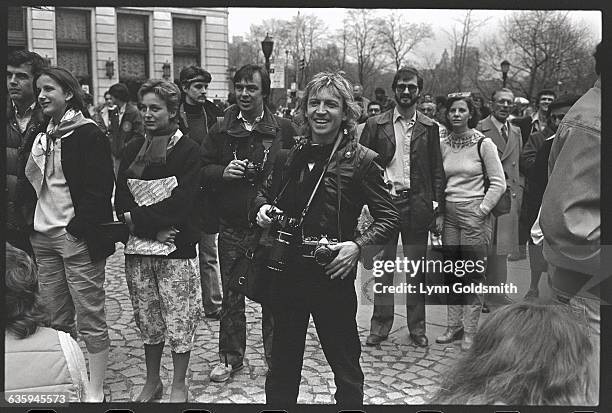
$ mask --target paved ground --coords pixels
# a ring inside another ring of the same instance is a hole
[[[396,315],[393,329],[388,340],[377,347],[362,346],[361,363],[365,377],[365,404],[424,404],[438,388],[441,376],[460,354],[459,344],[443,345],[435,344],[435,337],[444,331],[446,319],[446,308],[442,306],[427,306],[427,334],[431,345],[426,349],[419,348],[409,343],[404,305],[396,305]],[[264,403],[265,368],[261,335],[261,313],[259,304],[247,301],[247,335],[246,368],[223,384],[210,382],[209,373],[218,361],[218,338],[219,322],[204,319],[197,331],[195,341],[196,345],[191,357],[189,377],[190,389],[190,401],[205,403]],[[134,322],[123,269],[123,250],[118,243],[118,250],[107,262],[107,315],[111,341],[111,349],[106,394],[110,401],[121,402],[130,401],[139,393],[145,378],[143,346]],[[308,332],[302,382],[298,403],[332,403],[335,390],[333,375],[320,348],[312,321]],[[528,261],[510,262],[508,280],[517,284],[520,292],[512,297],[518,299],[526,292],[529,281]],[[363,343],[367,336],[372,307],[365,294],[359,294],[358,327]],[[172,374],[172,363],[168,347],[162,362],[162,381],[169,387]],[[357,284],[358,289],[370,289],[372,277],[370,273],[360,268]],[[169,389],[165,390],[164,401],[168,401]],[[546,288],[543,276],[541,288]]]

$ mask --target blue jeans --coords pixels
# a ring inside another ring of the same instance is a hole
[[[600,361],[600,339],[601,333],[600,300],[595,297],[589,297],[572,295],[550,285],[554,295],[555,303],[568,307],[578,323],[586,329],[593,348],[593,356],[589,362],[593,375],[596,379],[596,384],[588,388],[589,405],[597,405],[599,401]],[[571,271],[550,265],[550,270],[553,280],[556,273],[566,272]]]

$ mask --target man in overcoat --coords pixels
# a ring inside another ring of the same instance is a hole
[[[507,187],[511,189],[511,209],[509,213],[496,218],[494,223],[493,246],[490,250],[487,267],[487,284],[492,285],[498,285],[507,281],[507,254],[515,253],[518,248],[518,220],[522,198],[523,184],[519,175],[519,158],[522,151],[522,140],[520,128],[512,124],[508,119],[514,103],[514,95],[511,90],[503,88],[494,92],[492,96],[492,114],[479,122],[477,129],[496,144],[506,178]],[[487,296],[487,300],[495,304],[510,304],[510,300],[505,294],[492,294]]]

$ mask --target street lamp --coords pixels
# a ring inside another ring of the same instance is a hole
[[[505,60],[500,63],[501,68],[503,81],[502,85],[505,89],[506,85],[507,77],[510,66],[510,64],[507,60]]]
[[[162,77],[167,80],[170,78],[171,66],[169,62],[167,60],[162,66]]]
[[[106,76],[110,79],[112,79],[114,76],[114,62],[109,58],[106,62],[105,64]]]
[[[267,71],[269,72],[270,70],[270,57],[272,53],[273,49],[274,43],[272,39],[267,32],[265,39],[261,42],[262,50],[264,54],[265,60],[265,66]]]

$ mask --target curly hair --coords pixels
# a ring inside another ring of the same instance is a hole
[[[475,106],[474,102],[471,97],[451,97],[447,99],[445,105],[446,110],[445,125],[449,130],[452,130],[452,126],[448,118],[451,106],[454,102],[462,100],[466,102],[471,117],[468,121],[468,128],[474,129],[477,126],[481,116],[479,109]]]
[[[149,79],[142,85],[138,91],[138,98],[140,102],[144,95],[149,93],[153,93],[165,102],[167,107],[168,112],[177,114],[178,117],[178,112],[181,96],[181,91],[175,83],[166,80],[158,79]]]
[[[23,251],[6,242],[6,264],[5,287],[5,303],[6,329],[19,339],[24,339],[35,333],[38,327],[44,324],[44,311],[39,297],[37,269],[31,258]]]
[[[309,122],[307,120],[307,109],[308,105],[306,103],[311,95],[315,95],[323,89],[329,89],[337,94],[343,100],[343,109],[346,119],[342,122],[341,127],[350,131],[354,129],[357,120],[361,113],[359,105],[354,100],[351,81],[347,80],[343,71],[337,71],[335,72],[321,72],[313,76],[306,86],[303,97],[300,102],[298,108],[298,123],[302,123],[302,134],[306,136],[311,136],[311,130]]]
[[[487,404],[502,403],[510,405],[586,405],[589,387],[597,384],[589,368],[589,358],[593,356],[593,347],[584,328],[578,324],[565,307],[537,302],[519,302],[497,311],[482,325],[475,337],[473,346],[446,374],[440,390],[431,402],[443,404]]]

